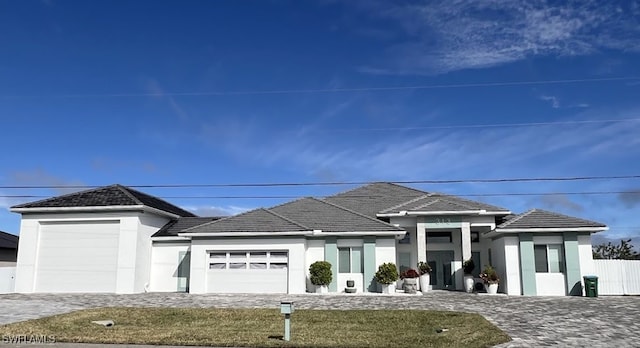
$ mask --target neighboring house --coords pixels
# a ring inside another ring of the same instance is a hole
[[[378,291],[373,276],[379,265],[386,262],[396,263],[401,268],[415,268],[418,261],[426,261],[433,267],[431,286],[436,289],[463,289],[462,261],[474,258],[477,276],[483,265],[493,264],[501,277],[501,291],[511,295],[576,295],[582,293],[581,276],[593,273],[590,234],[608,229],[603,224],[536,209],[515,216],[507,209],[454,196],[426,192],[390,183],[374,183],[323,199],[303,198],[267,209],[260,208],[231,217],[199,217],[157,198],[123,186],[115,185],[12,207],[12,211],[22,213],[21,241],[18,257],[16,292],[102,292],[133,293],[147,291],[187,291],[193,293],[303,293],[314,289],[308,278],[308,266],[319,259],[332,263],[334,278],[328,289],[333,292],[342,292],[348,280],[354,280],[359,292]]]
[[[16,264],[18,249],[18,243],[19,237],[15,235],[8,233],[0,231],[0,267],[14,267]]]

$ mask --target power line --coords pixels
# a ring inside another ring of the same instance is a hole
[[[525,127],[555,125],[595,124],[604,123],[629,122],[640,121],[640,118],[628,118],[624,119],[585,120],[561,121],[540,122],[520,123],[486,124],[457,125],[427,126],[399,127],[366,128],[359,128],[349,129],[345,128],[325,129],[321,129],[311,130],[311,132],[319,133],[326,132],[350,132],[369,131],[373,132],[378,131],[414,130],[443,129],[461,129],[494,128]]]
[[[5,95],[0,97],[4,99],[19,98],[116,98],[149,97],[214,96],[232,96],[255,95],[284,94],[338,93],[353,92],[367,92],[390,91],[413,90],[442,89],[514,86],[556,84],[567,84],[623,81],[640,80],[640,77],[610,77],[605,78],[566,79],[552,80],[511,81],[503,82],[472,83],[454,84],[423,85],[405,86],[361,87],[346,88],[300,89],[229,91],[191,92],[142,93],[116,93],[94,94],[69,94],[47,95]]]
[[[144,185],[124,185],[133,188],[194,188],[237,187],[286,187],[309,186],[334,186],[357,185],[365,185],[383,182],[399,184],[443,184],[466,183],[498,183],[521,182],[583,181],[604,180],[638,179],[640,175],[618,175],[616,176],[586,176],[564,177],[549,177],[515,178],[481,179],[428,180],[383,181],[357,181],[313,182],[249,183],[201,184],[166,184]],[[88,189],[102,187],[93,185],[23,185],[19,186],[13,185],[7,185],[5,186],[0,186],[0,189]]]
[[[431,194],[431,197],[445,197],[449,196],[468,197],[490,197],[513,196],[543,196],[566,195],[598,195],[621,194],[635,194],[640,195],[640,191],[575,191],[571,192],[542,192],[538,193],[528,192],[500,193],[456,194],[440,194],[442,193]],[[234,195],[190,196],[157,196],[163,199],[294,199],[306,197],[308,195],[246,195],[242,196]],[[51,196],[35,195],[0,195],[0,198],[45,198]],[[351,198],[366,198],[385,197],[384,195],[347,195]],[[423,195],[406,195],[407,198],[415,198],[425,196]],[[331,195],[321,195],[313,197],[322,198],[332,197]]]

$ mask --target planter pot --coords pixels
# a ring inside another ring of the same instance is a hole
[[[391,294],[395,292],[395,284],[381,284],[381,292],[384,294]]]
[[[415,294],[417,291],[417,278],[405,278],[403,284],[403,288],[405,292],[406,293]]]
[[[465,289],[467,293],[469,293],[473,292],[475,283],[474,277],[471,275],[465,275],[464,278]]]
[[[485,284],[485,287],[488,294],[497,294],[498,286],[500,284],[496,283],[491,283],[493,284]]]
[[[430,274],[428,273],[422,274],[419,278],[420,289],[422,293],[425,293],[429,291],[430,283]]]
[[[328,286],[326,285],[316,285],[316,293],[324,294],[328,293]]]

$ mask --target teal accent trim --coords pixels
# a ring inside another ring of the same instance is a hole
[[[567,294],[573,296],[582,296],[581,274],[577,232],[563,232],[564,246],[567,288]]]
[[[519,233],[520,253],[520,265],[521,273],[522,295],[536,295],[537,291],[536,279],[534,250],[533,237],[532,233]]]
[[[370,292],[377,292],[377,284],[374,278],[376,270],[376,261],[375,252],[376,236],[365,236],[363,239],[363,260],[364,272],[363,270],[364,282],[363,287]]]
[[[328,286],[328,290],[332,292],[337,292],[338,263],[338,257],[337,240],[335,237],[325,238],[325,261],[331,263],[332,276],[333,274],[332,281]]]
[[[190,251],[180,251],[178,255],[178,259],[177,278],[177,291],[182,292],[188,292],[189,288],[190,263]]]
[[[449,228],[462,228],[462,222],[461,217],[457,216],[428,216],[424,218],[425,227],[428,229]]]

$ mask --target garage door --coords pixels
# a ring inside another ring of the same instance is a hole
[[[119,221],[108,221],[104,222],[84,222],[59,224],[55,223],[41,225],[38,250],[35,285],[35,292],[115,292],[118,254],[119,228]]]
[[[214,293],[287,293],[288,287],[288,253],[284,251],[210,251],[208,259],[209,267],[207,274],[207,292]]]

